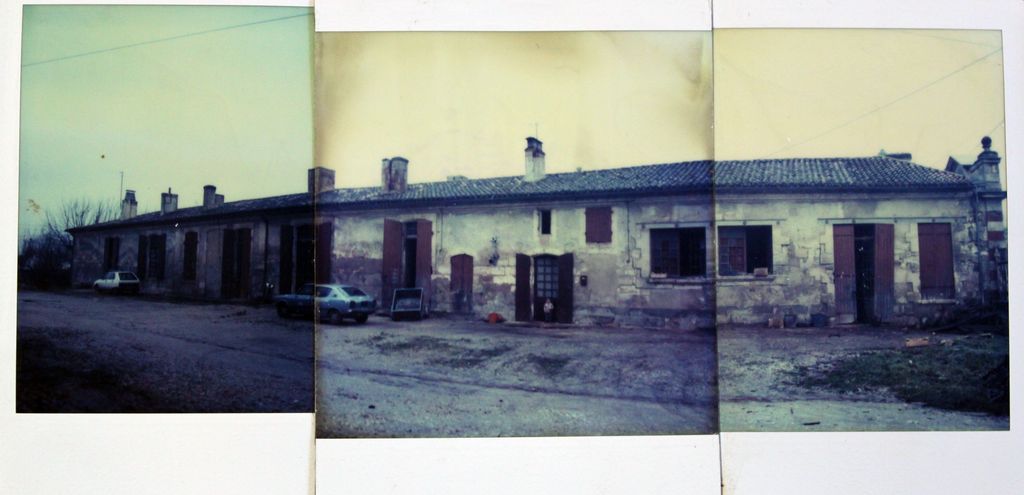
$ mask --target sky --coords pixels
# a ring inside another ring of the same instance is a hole
[[[170,187],[179,194],[179,208],[201,204],[203,185],[214,184],[227,201],[305,191],[307,169],[312,165],[312,9],[268,7],[96,6],[26,6],[24,10],[21,91],[19,235],[23,236],[42,223],[44,210],[57,211],[63,202],[79,199],[120,201],[121,171],[126,189],[135,189],[140,213],[159,209],[160,195]]]
[[[452,174],[474,178],[523,174],[525,137],[536,134],[544,143],[548,173],[712,158],[711,32],[397,33],[386,33],[318,33],[316,85],[317,129],[316,164],[336,169],[338,186],[379,185],[381,158],[399,156],[409,159],[409,182],[441,181]]]
[[[993,149],[1004,155],[1004,103],[1001,33],[996,31],[840,29],[834,30],[715,30],[714,39],[715,115],[715,153],[717,159],[742,159],[792,157],[869,156],[882,151],[912,153],[915,163],[943,169],[950,155],[972,160],[982,151],[980,139],[987,134],[993,138]]]

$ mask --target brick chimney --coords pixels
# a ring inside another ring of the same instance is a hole
[[[138,203],[137,203],[134,190],[125,190],[125,196],[121,203],[121,219],[124,220],[132,218],[136,216]]]
[[[545,176],[545,154],[542,148],[543,143],[535,137],[527,137],[527,146],[525,150],[525,173],[524,180],[527,182],[534,182],[542,180]]]
[[[206,185],[203,189],[203,208],[211,208],[216,206],[215,198],[219,195],[216,194],[216,187],[213,185]]]
[[[308,180],[308,190],[309,194],[313,195],[332,190],[335,188],[335,170],[321,166],[317,166],[308,170],[307,178]]]
[[[164,214],[170,213],[176,211],[178,203],[178,195],[173,193],[172,192],[170,187],[166,193],[161,193],[161,213]]]
[[[382,191],[386,193],[401,193],[406,190],[407,184],[408,160],[402,157],[394,157],[390,159],[386,158],[382,160]]]

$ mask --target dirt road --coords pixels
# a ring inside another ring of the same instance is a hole
[[[18,292],[17,412],[312,412],[313,384],[313,327],[311,321],[279,319],[272,309],[232,305],[182,304],[155,301],[137,297],[101,296],[86,292],[62,293]]]
[[[897,349],[902,347],[906,338],[933,336],[929,333],[865,327],[834,328],[776,329],[741,327],[731,328],[721,327],[718,334],[721,431],[910,431],[933,430],[1004,430],[1009,428],[1009,418],[985,414],[944,410],[903,402],[887,391],[864,390],[855,394],[844,394],[820,388],[805,388],[794,383],[793,374],[799,367],[810,366],[846,353],[874,349]]]
[[[412,437],[659,434],[710,433],[717,428],[714,347],[714,335],[703,333],[624,329],[528,327],[442,319],[397,323],[375,316],[365,325],[323,326],[318,333],[317,396],[318,437]]]

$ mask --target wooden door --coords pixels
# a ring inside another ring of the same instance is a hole
[[[451,257],[451,280],[450,284],[451,298],[451,311],[454,313],[472,313],[473,277],[473,257],[467,254],[460,254]]]
[[[531,300],[532,290],[530,280],[531,262],[531,258],[527,255],[516,253],[515,286],[515,321],[529,321],[532,316],[532,307]]]
[[[874,297],[873,306],[875,320],[886,321],[891,317],[894,298],[894,224],[876,224],[874,231]]]
[[[851,323],[855,321],[857,316],[856,305],[856,275],[854,241],[854,225],[833,225],[834,241],[834,276],[836,303],[836,316],[839,323]]]
[[[573,294],[574,278],[573,271],[574,257],[572,253],[566,253],[558,257],[558,303],[556,306],[556,318],[559,323],[571,323],[573,319]]]
[[[384,219],[382,255],[382,291],[380,299],[383,307],[390,311],[393,297],[394,289],[401,286],[401,275],[403,240],[403,224],[395,220]]]
[[[920,223],[918,227],[920,262],[920,287],[921,297],[925,299],[946,299],[954,297],[954,281],[951,230],[949,223]]]

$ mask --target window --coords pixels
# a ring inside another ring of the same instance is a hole
[[[718,231],[719,251],[719,275],[731,275],[752,274],[760,268],[769,273],[773,273],[772,258],[772,235],[771,226],[738,226],[736,227],[719,227]]]
[[[656,277],[675,277],[702,276],[706,275],[706,257],[705,228],[701,227],[694,228],[666,229],[654,229],[650,230],[651,256],[651,274]]]
[[[333,290],[331,287],[321,286],[316,286],[315,293],[316,297],[322,298],[326,298],[330,296]]]
[[[919,223],[918,228],[920,263],[920,269],[921,297],[925,299],[948,299],[954,297],[954,282],[951,231],[949,223]]]
[[[551,210],[547,209],[538,210],[539,220],[539,228],[540,234],[545,235],[551,234]]]
[[[166,245],[166,234],[139,235],[137,273],[140,279],[153,279],[162,280],[164,276],[164,269]]]
[[[295,292],[299,295],[312,295],[314,291],[314,286],[311,284],[304,284]]]
[[[585,234],[587,243],[610,243],[612,239],[611,219],[612,213],[611,207],[594,207],[585,209],[586,225],[586,232]]]
[[[106,271],[117,269],[119,264],[119,237],[109,237],[105,238],[104,253],[103,270]]]
[[[183,280],[195,280],[197,269],[197,252],[198,236],[197,232],[187,232],[185,236],[184,245],[184,255]]]

